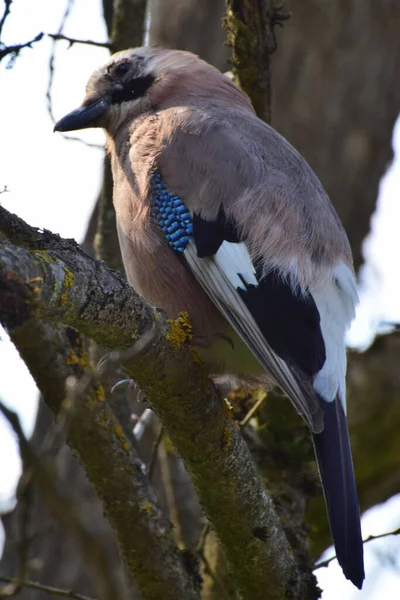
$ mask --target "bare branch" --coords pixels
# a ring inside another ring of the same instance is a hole
[[[65,35],[61,33],[51,34],[49,33],[46,35],[56,41],[63,40],[68,42],[70,48],[74,44],[79,44],[88,45],[101,48],[105,48],[111,50],[112,50],[112,45],[108,42],[97,42],[93,40],[86,39],[86,40],[74,38]]]
[[[13,0],[5,0],[4,5],[5,3],[5,6],[3,14],[0,20],[0,36],[1,38],[2,31],[7,18],[8,17],[10,13]]]
[[[39,42],[45,34],[41,32],[32,39],[27,42],[21,44],[6,46],[0,43],[0,61],[4,59],[7,55],[12,55],[11,62],[8,67],[12,66],[14,60],[24,48],[32,48],[33,43]]]
[[[389,532],[385,532],[381,534],[375,535],[371,535],[363,541],[363,545],[371,541],[383,538],[390,536],[393,536],[400,535],[400,528],[396,528],[398,529]],[[332,561],[336,559],[336,555],[333,556],[327,559],[316,564],[314,570],[315,570],[319,569],[323,567],[327,567]]]
[[[55,55],[56,41],[57,40],[53,39],[52,45],[50,53],[49,66],[49,77],[48,84],[46,92],[47,106],[48,112],[52,122],[55,123],[52,105],[52,89],[54,77],[55,61]],[[73,4],[74,0],[68,0],[64,13],[61,20],[60,25],[55,35],[61,35],[65,25],[67,19],[72,9]]]
[[[63,31],[66,21],[72,9],[74,0],[68,0],[67,4],[58,29],[55,34],[47,34],[53,41],[50,53],[49,66],[49,76],[47,89],[46,91],[47,107],[50,118],[53,124],[55,123],[55,118],[53,113],[52,100],[52,90],[54,78],[55,64],[55,52],[56,42],[60,40],[65,40],[69,42],[70,47],[75,43],[90,45],[100,47],[111,48],[111,45],[106,42],[105,43],[97,42],[90,40],[80,40],[63,35],[62,31]],[[93,148],[104,148],[100,145],[90,143],[78,137],[61,134],[66,140],[74,141],[78,141],[87,146]]]
[[[52,594],[54,596],[69,598],[73,600],[95,600],[95,599],[85,595],[79,593],[72,590],[66,590],[46,585],[38,582],[27,580],[25,580],[18,583],[21,588],[28,588],[38,590],[48,594]],[[11,584],[12,585],[16,585],[17,581],[15,578],[7,577],[0,575],[0,581]],[[2,590],[0,590],[0,597],[3,595],[8,595],[15,594],[14,590],[9,594],[6,588]]]

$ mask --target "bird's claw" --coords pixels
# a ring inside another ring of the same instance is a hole
[[[119,380],[111,389],[111,393],[115,393],[114,392],[118,387],[125,386],[129,388],[136,388],[137,384],[136,383],[133,379],[121,379],[123,380]]]

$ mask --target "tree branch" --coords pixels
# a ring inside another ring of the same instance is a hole
[[[0,36],[1,36],[4,25],[10,13],[13,0],[5,0],[5,5],[3,14],[0,20]]]
[[[63,40],[68,42],[70,47],[74,44],[78,43],[78,44],[94,46],[95,47],[104,48],[112,50],[112,45],[108,42],[98,42],[93,40],[87,39],[86,40],[82,39],[73,38],[65,35],[61,33],[51,34],[49,33],[46,35],[56,41]]]
[[[400,535],[400,528],[396,528],[398,529],[389,532],[385,532],[381,534],[375,535],[371,535],[363,541],[363,545],[371,541],[383,538],[390,536],[395,536]],[[332,561],[336,559],[336,555],[333,556],[327,559],[316,564],[314,570],[329,566],[329,565]]]
[[[135,574],[135,579],[142,590],[146,590],[145,598],[197,598],[197,593],[193,590],[190,575],[184,570],[182,558],[174,542],[169,523],[162,515],[142,468],[142,462],[129,446],[118,424],[104,400],[104,390],[97,382],[97,378],[93,377],[76,404],[68,434],[70,443],[81,460],[102,501],[111,523],[118,533],[120,545],[130,572]],[[12,339],[29,368],[50,408],[57,414],[65,395],[64,383],[71,375],[79,381],[93,371],[79,335],[71,330],[55,332],[43,323],[29,318],[39,316],[37,298],[39,288],[44,293],[55,293],[52,320],[56,318],[57,306],[67,313],[68,295],[80,284],[72,285],[74,276],[67,266],[59,262],[49,249],[58,244],[73,259],[75,253],[82,270],[88,258],[73,241],[63,241],[48,232],[41,233],[1,208],[0,229],[5,233],[12,233],[22,244],[33,249],[26,254],[34,270],[38,268],[36,276],[27,276],[24,280],[28,284],[27,292],[16,306],[15,319],[6,317],[8,303],[13,302],[5,286],[1,285],[1,319],[8,328]],[[103,307],[97,308],[111,319],[105,338],[112,334],[114,318],[107,307],[109,290],[105,281],[105,287],[98,291],[103,297]],[[129,301],[128,295],[122,292],[122,287],[127,287],[119,275],[114,283],[114,299],[119,307]],[[129,315],[125,315],[121,328],[125,327],[126,346],[132,343],[132,330],[129,326]],[[20,248],[3,245],[1,250],[7,253],[12,247],[12,253],[26,252]],[[13,278],[10,269],[3,264],[5,276],[9,283]],[[107,271],[105,264],[92,262],[93,269],[90,277],[95,276],[96,265]],[[88,281],[84,294],[92,295],[91,285]],[[25,299],[28,303],[27,310],[20,310]],[[85,301],[79,292],[81,309]]]
[[[21,581],[17,583],[22,587],[38,590],[54,596],[69,598],[73,600],[95,600],[95,599],[79,593],[72,590],[66,590],[45,585],[41,583],[28,580]],[[0,581],[14,585],[18,582],[16,579],[0,575]]]
[[[307,574],[300,575],[276,514],[242,436],[208,381],[199,362],[184,342],[185,330],[181,323],[168,321],[162,314],[145,303],[116,273],[85,255],[75,244],[46,232],[39,234],[36,229],[27,234],[29,227],[16,217],[1,209],[1,230],[14,232],[13,240],[23,238],[32,249],[32,238],[41,250],[28,250],[12,245],[0,246],[0,318],[7,328],[13,328],[33,316],[74,327],[107,349],[122,352],[121,359],[128,374],[138,383],[158,415],[193,479],[202,505],[225,550],[238,586],[246,596],[253,599],[306,598]],[[104,414],[93,419],[93,403],[87,400],[70,430],[70,441],[84,462],[103,502],[107,505],[109,495],[119,499],[119,522],[115,523],[123,549],[130,545],[126,539],[126,522],[133,522],[126,514],[127,483],[132,477],[121,453],[129,460],[128,454],[114,431],[112,414],[107,413],[106,403],[96,402],[96,411]],[[98,462],[99,442],[108,446],[109,452]],[[126,473],[121,478],[122,468],[112,464],[114,460],[123,462]],[[95,456],[88,457],[85,448],[92,447]],[[107,506],[108,515],[113,521],[112,506]],[[266,536],[258,536],[261,529]]]
[[[8,46],[6,46],[0,43],[0,61],[10,54],[13,55],[13,58],[16,58],[23,48],[32,48],[32,44],[39,42],[43,37],[45,33],[41,33],[37,34],[34,38],[24,43]]]

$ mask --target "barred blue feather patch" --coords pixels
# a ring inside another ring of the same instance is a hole
[[[172,249],[178,252],[183,252],[185,249],[193,232],[193,221],[190,212],[177,195],[169,191],[162,180],[161,176],[159,172],[155,172],[152,181],[152,185],[153,203],[152,208],[153,214]]]

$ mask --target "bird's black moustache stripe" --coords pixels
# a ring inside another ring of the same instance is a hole
[[[130,101],[143,96],[146,92],[151,86],[154,81],[154,76],[150,75],[145,75],[147,76],[138,77],[134,79],[126,81],[121,89],[118,89],[113,92],[111,99],[112,104],[118,104]]]

